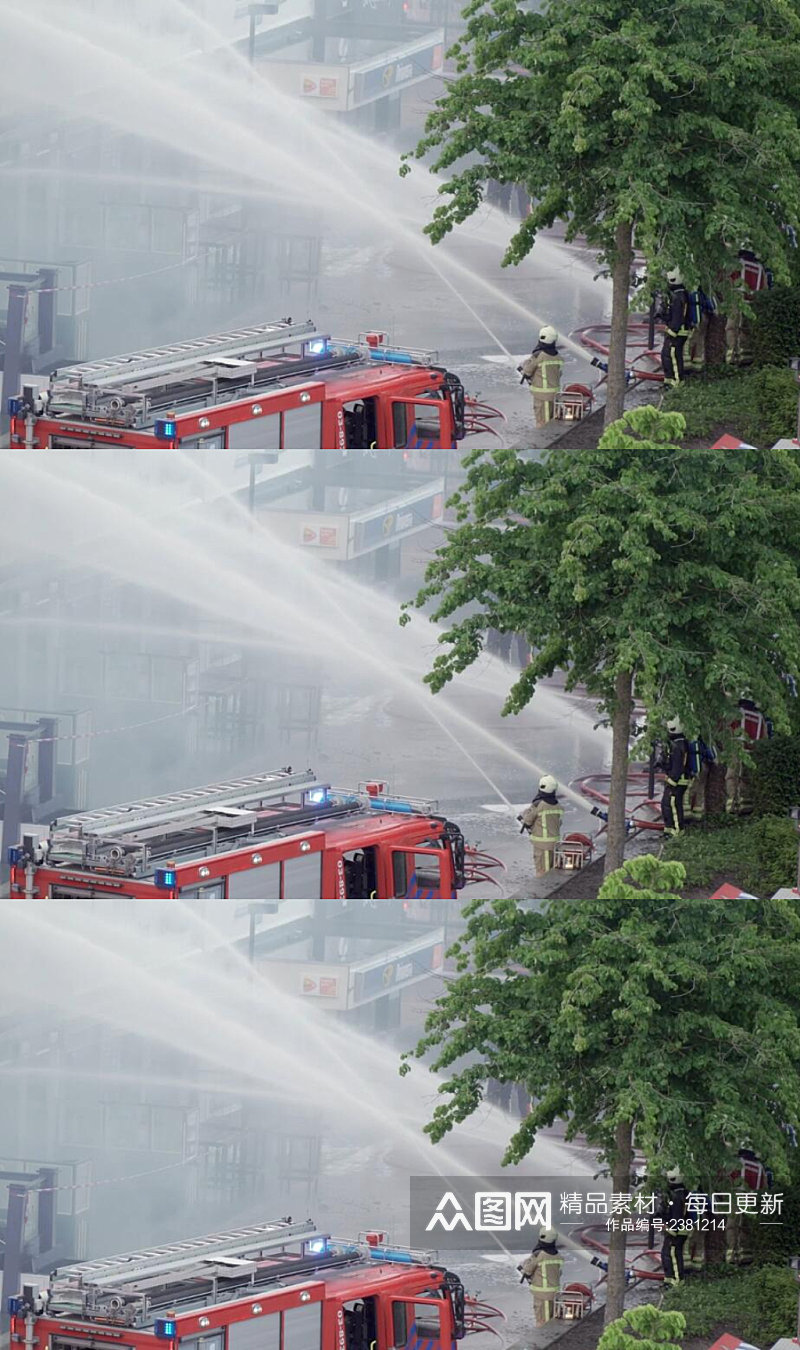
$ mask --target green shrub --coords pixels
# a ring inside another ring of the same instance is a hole
[[[686,1327],[685,1319],[680,1312],[665,1312],[650,1304],[643,1304],[637,1307],[627,1309],[622,1316],[606,1326],[597,1346],[597,1350],[680,1350],[680,1343],[684,1338]]]
[[[711,823],[711,828],[687,831],[665,842],[663,855],[665,860],[682,862],[686,870],[686,889],[704,888],[721,874],[760,898],[768,898],[778,890],[793,885],[796,877],[798,840],[794,821],[786,817],[764,816],[745,820],[722,818]]]
[[[682,1312],[686,1320],[686,1337],[704,1337],[721,1325],[755,1346],[770,1347],[781,1337],[792,1337],[796,1331],[798,1291],[794,1273],[790,1268],[772,1265],[743,1271],[726,1268],[705,1279],[685,1282],[666,1291],[663,1304],[665,1310]]]
[[[790,358],[800,356],[800,285],[780,286],[760,292],[751,298],[753,314],[750,327],[753,356],[756,366],[776,366],[788,362]]]
[[[795,374],[789,367],[766,366],[745,371],[722,368],[708,373],[704,378],[689,380],[665,393],[664,410],[682,413],[686,420],[686,439],[704,439],[722,427],[761,448],[770,448],[777,440],[793,436],[796,429],[798,390]]]
[[[786,814],[793,808],[800,805],[800,735],[777,735],[772,738],[760,741],[753,747],[751,752],[754,763],[752,778],[753,799],[755,814],[760,816]]]

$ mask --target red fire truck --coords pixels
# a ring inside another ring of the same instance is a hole
[[[466,398],[460,379],[437,364],[437,353],[388,346],[384,333],[362,334],[356,342],[334,341],[308,321],[300,324],[288,319],[126,355],[89,362],[52,373],[47,389],[24,383],[20,396],[9,399],[10,448],[206,448],[268,450],[290,449],[451,448],[472,431],[492,431],[491,422],[502,417],[496,410]]]
[[[45,836],[27,833],[8,850],[11,898],[207,898],[275,900],[286,899],[452,899],[462,887],[481,880],[494,885],[491,873],[501,862],[466,846],[460,827],[436,813],[436,802],[388,796],[384,783],[363,784],[354,792],[336,790],[317,780],[312,770],[297,772],[288,768],[131,803],[90,810],[53,822]]]
[[[27,1285],[9,1300],[11,1345],[28,1350],[238,1350],[432,1350],[453,1350],[456,1341],[473,1331],[488,1329],[487,1320],[502,1314],[466,1298],[460,1278],[420,1254],[386,1246],[382,1234],[367,1234],[364,1244],[333,1241],[310,1221],[301,1224],[287,1219],[110,1258],[91,1260],[52,1273],[45,1288]]]

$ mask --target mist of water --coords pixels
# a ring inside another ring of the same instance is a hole
[[[464,758],[509,809],[509,798],[476,756],[477,742],[524,769],[533,781],[553,770],[485,726],[485,710],[478,718],[460,704],[476,696],[496,714],[508,689],[509,671],[500,662],[488,657],[434,700],[421,682],[440,636],[424,616],[415,614],[406,629],[399,629],[397,608],[386,597],[339,574],[333,578],[324,563],[282,543],[267,527],[252,528],[252,517],[232,500],[211,512],[187,512],[179,490],[141,486],[138,455],[65,456],[57,454],[5,458],[1,471],[17,509],[9,523],[8,542],[23,555],[36,538],[53,558],[74,568],[83,566],[174,600],[238,642],[240,633],[250,646],[295,652],[313,660],[322,652],[327,663],[347,675],[353,673],[353,653],[358,652],[357,679],[400,696],[421,720],[434,722],[448,739],[453,754]],[[514,721],[534,735],[538,720],[582,726],[588,736],[589,716],[544,687],[538,691],[528,713]],[[194,455],[186,461],[186,483],[208,486],[204,456]],[[561,793],[584,811],[587,800],[564,784]],[[598,757],[606,756],[607,735],[596,736]]]
[[[368,1220],[380,1206],[399,1217],[406,1212],[406,1178],[410,1172],[495,1174],[514,1124],[498,1110],[485,1108],[440,1145],[434,1147],[421,1131],[434,1106],[440,1085],[421,1064],[401,1080],[397,1052],[383,1040],[363,1035],[277,987],[262,967],[256,970],[228,944],[235,932],[235,907],[211,902],[141,904],[122,902],[7,904],[0,911],[0,936],[16,954],[5,988],[8,1008],[37,1009],[30,1033],[33,1046],[52,1028],[79,1047],[83,1026],[98,1025],[123,1038],[123,1060],[113,1073],[99,1071],[85,1052],[76,1051],[50,1079],[51,1087],[76,1079],[82,1093],[139,1088],[144,1101],[162,1098],[171,1081],[176,1095],[193,1087],[224,1102],[244,1097],[278,1104],[286,1120],[316,1118],[316,1128],[335,1146],[357,1156],[364,1150],[382,1158],[389,1173],[363,1171],[357,1189]],[[522,1168],[525,1174],[569,1177],[577,1171],[573,1155],[559,1144],[541,1138]],[[39,1081],[35,1054],[25,1065],[0,1066],[5,1092],[20,1093],[25,1080]],[[323,1194],[334,1205],[342,1186],[334,1149]],[[154,1067],[125,1068],[126,1059],[137,1065],[136,1044],[149,1048],[147,1058]],[[159,1052],[169,1055],[170,1077],[157,1071]]]
[[[324,204],[324,213],[353,246],[362,238],[374,244],[390,240],[407,253],[421,270],[429,269],[444,283],[452,305],[461,306],[510,362],[509,348],[479,308],[479,296],[536,332],[545,320],[564,327],[563,303],[596,295],[597,310],[607,304],[607,285],[593,283],[586,267],[550,241],[539,240],[530,259],[502,284],[492,278],[509,236],[509,223],[498,211],[486,211],[434,251],[421,234],[439,186],[421,168],[401,183],[398,177],[396,153],[338,125],[281,91],[261,66],[256,79],[242,57],[221,46],[228,36],[178,0],[161,0],[162,8],[196,30],[204,44],[221,44],[214,62],[180,59],[153,38],[141,38],[134,16],[119,10],[102,16],[37,0],[24,4],[9,0],[0,14],[0,35],[13,58],[8,63],[10,95],[19,114],[42,116],[43,103],[61,118],[83,117],[179,156],[190,182],[200,174],[225,181],[232,177],[242,194]],[[536,287],[560,271],[559,314],[537,312]],[[584,360],[585,348],[562,335],[561,345]],[[518,297],[521,281],[535,300],[531,305]],[[80,87],[73,77],[77,68],[83,73]],[[417,341],[425,337],[423,315]],[[25,72],[37,69],[35,83]]]

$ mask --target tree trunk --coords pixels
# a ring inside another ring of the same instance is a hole
[[[608,1276],[607,1284],[608,1288],[604,1319],[605,1326],[622,1316],[624,1310],[626,1287],[626,1233],[620,1231],[611,1231],[609,1245]],[[612,1171],[613,1192],[618,1195],[630,1192],[631,1173],[633,1157],[633,1126],[631,1122],[621,1122],[615,1128],[615,1154]]]
[[[612,310],[609,346],[607,397],[604,419],[605,427],[623,416],[626,387],[626,350],[633,251],[632,242],[633,227],[631,221],[617,224],[615,236],[615,255],[612,271]]]
[[[604,869],[604,876],[616,870],[624,863],[626,835],[626,795],[629,760],[630,729],[633,710],[633,676],[631,671],[623,671],[617,675],[615,685],[614,713],[612,723],[613,736],[611,777],[609,793],[608,838]]]

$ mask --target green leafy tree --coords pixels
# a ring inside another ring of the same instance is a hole
[[[458,520],[426,571],[426,583],[411,605],[434,603],[432,619],[446,622],[427,682],[435,693],[480,657],[488,628],[526,635],[533,657],[508,694],[502,713],[516,713],[531,700],[541,678],[566,671],[568,690],[582,684],[610,715],[613,737],[606,872],[615,871],[624,862],[627,778],[634,693],[644,703],[653,731],[674,715],[711,743],[733,715],[744,689],[772,716],[778,730],[788,729],[789,693],[782,672],[800,670],[800,459],[795,451],[692,451],[663,448],[660,453],[644,450],[551,450],[542,462],[527,460],[509,449],[468,456],[466,483],[453,499]]]
[[[620,418],[624,403],[625,339],[634,244],[645,257],[650,275],[662,277],[670,266],[680,266],[690,285],[728,275],[744,241],[774,268],[778,280],[789,280],[791,249],[782,225],[800,220],[800,5],[797,0],[696,0],[670,7],[648,0],[546,0],[540,10],[511,0],[473,0],[465,6],[466,30],[453,49],[457,72],[429,116],[415,156],[432,156],[432,167],[444,176],[428,232],[435,243],[472,215],[482,202],[487,179],[526,185],[534,206],[509,243],[503,263],[518,263],[531,249],[540,230],[567,221],[567,239],[583,236],[610,265],[613,290],[606,422]]]
[[[613,449],[632,448],[651,449],[662,448],[678,449],[686,429],[685,418],[679,413],[664,413],[649,404],[625,412],[621,419],[607,426],[598,444],[598,449]]]
[[[800,1119],[800,993],[796,975],[800,958],[800,901],[688,901],[639,898],[548,902],[543,911],[532,912],[509,900],[473,903],[466,911],[468,927],[454,949],[457,972],[426,1021],[425,1035],[411,1054],[419,1058],[432,1053],[431,1069],[444,1074],[427,1132],[437,1142],[480,1107],[488,1078],[526,1085],[533,1107],[509,1141],[502,1163],[519,1163],[528,1155],[540,1130],[565,1121],[568,1141],[582,1134],[609,1164],[615,1193],[629,1192],[634,1145],[645,1152],[652,1176],[677,1164],[689,1179],[716,1175],[734,1160],[743,1139],[772,1166],[778,1180],[788,1176],[792,1147],[782,1122]],[[607,1323],[622,1315],[625,1289],[625,1232],[610,1233]]]
[[[597,1350],[680,1350],[680,1344],[686,1332],[686,1320],[680,1312],[664,1312],[649,1303],[626,1310],[621,1317],[607,1325],[598,1343]]]
[[[662,862],[650,853],[626,861],[620,869],[609,874],[598,894],[598,899],[633,899],[637,898],[656,899],[681,899],[680,892],[686,880],[686,870],[680,862]]]

